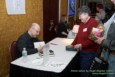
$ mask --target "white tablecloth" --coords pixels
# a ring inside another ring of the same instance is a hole
[[[58,73],[62,72],[70,62],[77,53],[77,51],[66,51],[65,47],[66,45],[70,45],[73,40],[74,39],[59,38],[55,38],[55,39],[49,42],[50,46],[50,49],[53,50],[55,55],[53,57],[49,57],[49,61],[48,63],[44,65],[42,64],[43,60],[43,58],[39,56],[39,55],[38,53],[30,55],[28,55],[28,61],[24,63],[23,60],[23,58],[22,57],[15,60],[16,61],[11,62],[11,64],[12,64],[26,68],[35,69],[37,70],[50,71]]]

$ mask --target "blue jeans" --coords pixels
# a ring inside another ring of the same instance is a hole
[[[88,72],[85,70],[89,70],[91,65],[93,61],[96,56],[97,53],[95,52],[88,52],[80,51],[79,54],[80,68],[80,77],[88,77]]]

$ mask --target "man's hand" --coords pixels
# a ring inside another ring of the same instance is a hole
[[[38,48],[37,47],[38,52],[43,53],[43,46]]]
[[[69,35],[65,32],[61,32],[61,34],[65,35]]]
[[[82,49],[82,44],[78,44],[74,45],[74,47],[75,48],[79,51],[83,50]]]
[[[98,44],[101,44],[104,39],[104,37],[100,37],[94,36],[98,39],[94,41]]]

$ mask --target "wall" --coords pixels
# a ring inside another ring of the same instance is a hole
[[[43,0],[25,0],[26,2],[26,14],[22,15],[8,15],[6,9],[5,0],[0,0],[0,77],[6,77],[8,75],[9,71],[10,55],[9,50],[9,46],[12,41],[17,40],[17,39],[22,33],[26,31],[29,26],[30,26],[32,22],[36,22],[40,24],[42,29],[43,25],[43,6],[42,8],[43,4]],[[41,28],[41,33],[39,37],[40,39],[44,38],[42,36],[42,30]]]
[[[61,2],[60,9],[60,15],[64,14],[67,15],[68,13],[68,0],[59,0],[61,1],[60,4]],[[76,10],[79,6],[79,0],[75,0],[77,1],[76,4],[77,2],[76,8],[77,6]]]
[[[60,4],[61,2],[60,9],[60,15],[64,15],[63,14],[67,15],[68,13],[67,14],[68,10],[68,0],[59,0],[61,1]]]
[[[61,2],[60,9],[60,15],[64,15],[63,14],[67,15],[68,17],[68,20],[70,24],[71,29],[73,27],[74,21],[75,20],[78,22],[80,22],[75,19],[77,19],[79,19],[75,17],[77,16],[76,14],[74,17],[68,16],[68,9],[68,0],[59,0],[61,1],[60,4]],[[77,1],[76,4],[77,2],[76,9],[77,10],[78,9],[80,4],[78,3],[80,3],[79,0],[75,0]]]

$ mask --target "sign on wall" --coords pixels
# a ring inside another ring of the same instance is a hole
[[[6,0],[6,6],[7,12],[9,15],[20,14],[25,14],[25,0]]]
[[[69,6],[68,13],[70,15],[75,15],[76,11],[76,0],[69,0],[68,4],[69,2]]]

